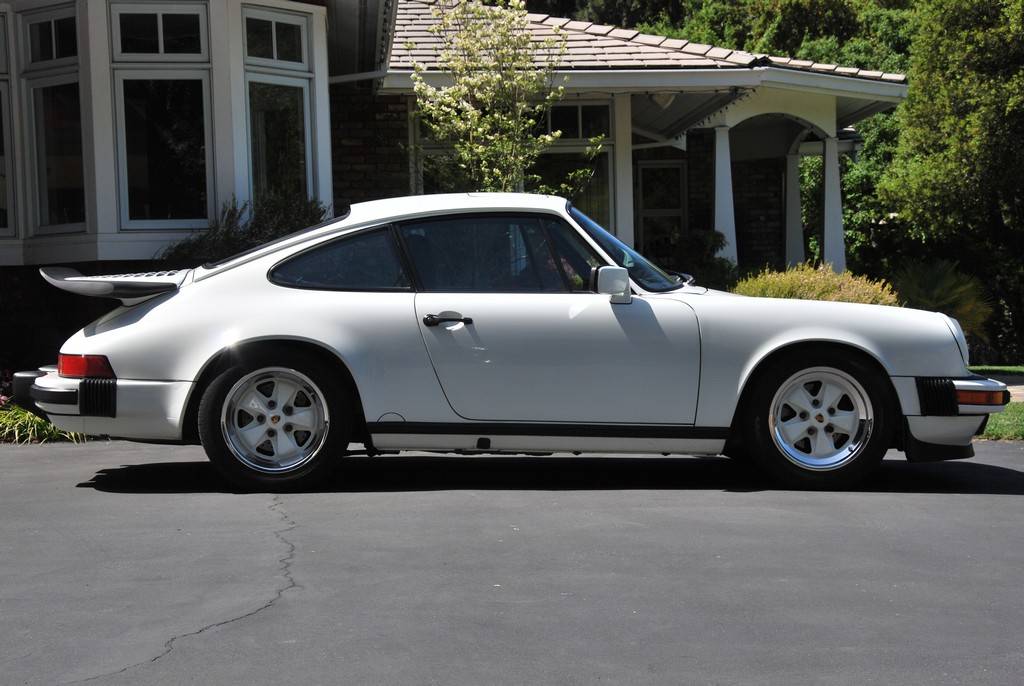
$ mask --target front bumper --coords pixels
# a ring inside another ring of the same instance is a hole
[[[1010,391],[1002,382],[978,376],[957,379],[941,378],[917,378],[912,380],[917,402],[904,403],[904,451],[908,460],[914,462],[926,462],[968,458],[974,455],[972,438],[984,430],[990,413],[1002,412],[1010,401]],[[977,404],[980,397],[987,404]]]
[[[192,382],[113,379],[68,378],[59,376],[54,367],[45,367],[35,372],[18,372],[14,379],[14,398],[19,406],[50,421],[61,430],[94,435],[140,440],[181,441],[184,412]]]

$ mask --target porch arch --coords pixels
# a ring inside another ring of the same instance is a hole
[[[715,129],[716,188],[715,193],[715,228],[725,235],[727,244],[719,254],[739,264],[738,235],[756,230],[751,226],[737,223],[737,181],[742,184],[745,180],[734,178],[731,169],[727,174],[722,168],[729,159],[729,166],[768,160],[782,160],[782,212],[779,218],[760,216],[758,220],[765,224],[760,230],[767,233],[773,221],[781,223],[782,230],[781,257],[784,264],[790,266],[804,262],[806,258],[803,235],[799,164],[802,155],[814,154],[823,156],[824,198],[824,223],[823,258],[837,273],[846,269],[839,162],[840,147],[833,120],[831,129],[820,125],[827,122],[793,114],[791,105],[786,111],[768,111],[767,107],[747,107],[734,115],[721,118],[730,121],[732,125],[720,124]]]

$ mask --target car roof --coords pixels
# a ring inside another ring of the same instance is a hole
[[[487,210],[492,211],[543,210],[564,212],[567,202],[563,197],[521,193],[492,193],[479,192],[469,193],[436,194],[398,197],[352,204],[349,213],[341,220],[344,225],[362,224],[417,215],[457,211]]]
[[[478,193],[439,194],[396,197],[353,204],[346,215],[289,235],[216,262],[207,264],[197,270],[195,278],[199,280],[287,248],[318,240],[325,235],[385,222],[398,221],[411,217],[438,215],[454,212],[488,211],[497,212],[545,211],[557,213],[565,213],[568,201],[561,197],[521,193]]]

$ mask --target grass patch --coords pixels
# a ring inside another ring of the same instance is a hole
[[[1012,365],[1010,366],[971,366],[970,370],[975,373],[980,375],[1009,376],[1024,376],[1024,366],[1020,365]]]
[[[21,444],[68,441],[77,443],[85,439],[83,435],[61,431],[49,422],[10,402],[0,405],[0,443],[8,443]]]
[[[996,440],[1024,440],[1024,403],[1017,402],[1009,404],[1003,412],[991,414],[986,429],[981,438]]]

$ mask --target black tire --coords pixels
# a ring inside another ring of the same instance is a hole
[[[805,488],[834,488],[851,486],[875,469],[889,448],[896,420],[896,408],[888,380],[875,367],[852,354],[841,351],[820,349],[789,354],[774,361],[755,378],[741,422],[741,429],[752,460],[772,478],[786,486]]]
[[[201,442],[211,463],[231,483],[243,490],[292,490],[310,488],[336,467],[348,445],[352,430],[352,404],[347,387],[327,365],[309,355],[269,350],[249,357],[220,373],[205,391],[198,410],[198,423]]]

